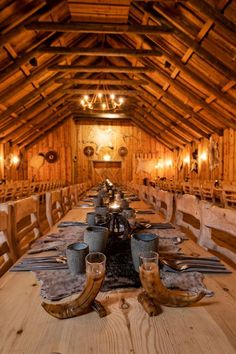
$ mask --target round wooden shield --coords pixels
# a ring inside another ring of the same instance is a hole
[[[44,157],[44,156],[37,154],[39,155],[35,155],[31,158],[29,163],[30,167],[32,167],[38,169],[43,166],[45,158]]]
[[[83,151],[85,155],[89,157],[92,156],[93,156],[94,152],[94,148],[91,146],[86,146]]]
[[[128,153],[128,149],[125,147],[120,147],[118,150],[119,155],[122,157],[126,156]]]
[[[48,163],[55,163],[58,159],[58,154],[57,152],[52,150],[53,151],[49,151],[45,154],[45,158]]]

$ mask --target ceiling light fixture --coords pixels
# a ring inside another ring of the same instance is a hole
[[[100,111],[113,111],[121,106],[124,102],[124,98],[122,97],[117,97],[112,93],[110,93],[108,88],[107,87],[103,85],[102,88],[98,87],[92,97],[88,96],[90,95],[85,95],[81,98],[80,103],[83,109],[83,110]]]

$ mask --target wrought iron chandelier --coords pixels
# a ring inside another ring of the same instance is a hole
[[[124,102],[124,98],[120,96],[116,97],[113,93],[110,93],[109,89],[104,85],[101,86],[103,87],[98,87],[95,92],[92,96],[86,95],[83,96],[80,101],[81,107],[82,105],[83,110],[100,111],[112,111],[117,109],[121,107]]]

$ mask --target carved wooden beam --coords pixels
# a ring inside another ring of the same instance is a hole
[[[82,79],[76,78],[70,79],[72,78],[66,79],[68,78],[64,78],[60,79],[54,81],[57,83],[70,84],[77,84],[100,85],[122,85],[120,86],[126,85],[131,86],[148,85],[148,82],[145,80],[132,80],[126,79],[128,80],[124,80],[100,79]]]
[[[104,34],[109,33],[113,34],[132,33],[141,33],[146,34],[144,33],[152,34],[169,33],[173,31],[170,27],[157,25],[158,26],[152,26],[130,25],[115,24],[93,23],[77,23],[75,22],[67,23],[40,22],[35,23],[25,24],[25,29],[29,30],[46,31],[70,32],[83,33],[99,33]]]
[[[74,54],[78,55],[95,56],[109,57],[118,56],[132,56],[136,57],[149,56],[162,56],[162,52],[159,50],[131,49],[124,48],[120,49],[108,48],[80,48],[60,47],[43,47],[38,49],[40,53],[57,54],[71,55]]]
[[[150,72],[154,72],[155,70],[156,69],[145,67],[139,67],[123,66],[119,67],[113,66],[107,66],[103,67],[97,66],[87,66],[67,65],[53,65],[48,67],[49,72],[50,71],[58,71],[79,72],[89,72],[93,73],[97,72],[102,73],[137,73]]]

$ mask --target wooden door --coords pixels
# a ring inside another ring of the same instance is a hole
[[[101,183],[103,181],[108,178],[112,183],[121,184],[122,182],[122,165],[121,161],[93,161],[93,184]]]

